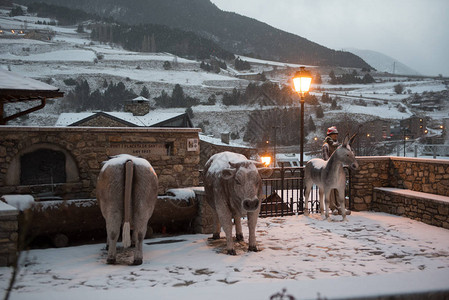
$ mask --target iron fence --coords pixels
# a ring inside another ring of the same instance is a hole
[[[280,167],[274,169],[273,175],[269,178],[263,179],[263,188],[264,198],[261,205],[260,217],[265,217],[295,215],[304,213],[304,167]],[[314,185],[310,193],[309,202],[309,212],[319,212],[320,210],[319,197],[318,188]],[[352,209],[352,203],[350,195],[350,178],[349,169],[346,168],[347,179],[346,184],[345,198],[350,201],[348,207]]]

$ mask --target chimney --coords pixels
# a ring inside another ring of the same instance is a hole
[[[230,133],[228,132],[225,132],[221,133],[221,142],[227,144],[231,143],[230,142]]]
[[[129,112],[133,114],[135,116],[142,116],[148,114],[150,110],[150,101],[144,97],[140,96],[136,98],[125,102],[125,112]]]

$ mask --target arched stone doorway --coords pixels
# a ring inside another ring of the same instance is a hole
[[[20,185],[31,185],[46,184],[65,183],[67,179],[65,162],[66,158],[63,152],[50,149],[38,149],[38,150],[25,154],[20,157]]]
[[[21,151],[16,155],[12,159],[7,172],[6,181],[6,185],[41,185],[50,184],[73,183],[79,181],[79,171],[76,163],[72,155],[65,149],[58,145],[47,143],[39,143],[31,146]]]

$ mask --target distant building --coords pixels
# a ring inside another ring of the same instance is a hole
[[[80,126],[103,127],[170,127],[193,128],[193,125],[189,116],[184,112],[177,112],[173,113],[160,111],[150,110],[150,103],[148,99],[141,96],[125,102],[125,112],[105,112],[101,111],[95,112],[69,113],[62,113],[59,117],[55,125],[56,126]]]
[[[424,117],[412,116],[412,117],[400,121],[401,134],[405,134],[407,136],[412,139],[415,139],[421,137],[425,135],[427,131],[427,125],[426,118]]]
[[[391,123],[390,121],[378,119],[378,120],[371,121],[366,123],[362,126],[361,130],[364,134],[369,139],[373,142],[378,142],[383,141],[387,139],[390,139],[391,131],[390,132]]]

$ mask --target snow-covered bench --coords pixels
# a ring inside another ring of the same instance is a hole
[[[376,211],[380,211],[384,212],[408,217],[429,224],[449,229],[449,197],[435,194],[390,187],[375,187],[373,190],[373,200],[371,208]]]

